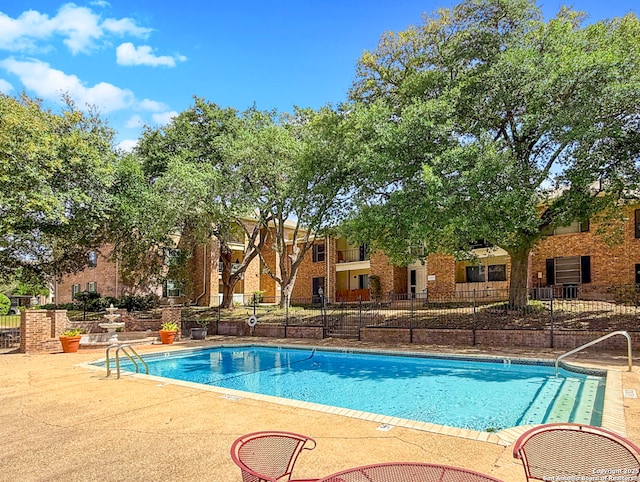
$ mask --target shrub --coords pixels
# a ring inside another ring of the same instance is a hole
[[[0,315],[7,315],[9,312],[11,308],[11,303],[9,299],[6,295],[0,293]]]
[[[260,290],[255,290],[257,291],[253,291],[252,304],[255,299],[255,303],[262,303],[263,299],[264,291]]]
[[[159,299],[157,295],[153,294],[150,294],[145,296],[129,295],[123,296],[118,303],[113,305],[122,308],[126,308],[128,312],[135,311],[145,311],[159,306]]]

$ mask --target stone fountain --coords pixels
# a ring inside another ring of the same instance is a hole
[[[112,303],[111,306],[105,310],[109,313],[103,316],[106,320],[107,318],[107,322],[101,322],[98,326],[107,330],[109,337],[107,341],[111,343],[115,343],[119,341],[118,340],[116,330],[124,327],[125,323],[114,321],[121,316],[120,314],[115,312],[119,309],[115,308]]]

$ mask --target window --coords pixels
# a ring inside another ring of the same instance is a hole
[[[636,284],[640,284],[640,264],[636,264],[635,267],[635,282]]]
[[[570,257],[563,257],[551,258],[546,260],[546,271],[547,285],[562,284],[568,284],[591,283],[591,275],[590,256],[572,256]]]
[[[163,285],[163,297],[178,297],[182,296],[181,288],[181,284],[177,281],[173,280],[166,280]]]
[[[88,253],[88,259],[89,259],[88,263],[88,267],[93,268],[95,268],[97,265],[97,253],[96,251],[92,251]]]
[[[566,234],[585,232],[588,232],[590,228],[589,220],[588,219],[584,221],[573,221],[570,225],[556,228],[553,232],[553,235]]]
[[[90,292],[97,292],[97,282],[91,282],[87,283],[87,291]]]
[[[482,264],[477,266],[466,266],[466,283],[479,282],[485,282],[485,268]]]
[[[72,299],[75,299],[75,297],[80,291],[80,284],[73,284],[72,287]]]
[[[358,288],[361,289],[368,289],[369,287],[369,275],[365,274],[358,276]]]
[[[507,281],[506,268],[506,264],[500,264],[498,265],[489,265],[488,270],[487,277],[488,281]]]
[[[634,213],[635,237],[636,238],[640,238],[640,209],[636,209]]]
[[[323,244],[314,244],[313,247],[313,262],[324,262],[325,260],[325,245]]]

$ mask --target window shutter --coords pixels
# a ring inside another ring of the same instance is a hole
[[[590,256],[581,256],[581,283],[591,283],[591,273],[590,260]]]
[[[555,262],[554,258],[549,258],[551,259],[546,259],[546,281],[547,285],[554,285],[555,283]]]

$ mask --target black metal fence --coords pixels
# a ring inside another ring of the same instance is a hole
[[[6,315],[4,316],[0,316],[0,349],[11,348],[17,348],[20,344],[20,315]]]
[[[452,329],[470,329],[475,330],[498,329],[592,330],[599,331],[621,330],[640,331],[640,286],[609,286],[573,285],[571,286],[535,287],[510,300],[509,290],[459,290],[448,292],[424,292],[417,294],[388,294],[378,299],[347,302],[335,302],[331,298],[318,296],[305,299],[292,299],[287,303],[280,303],[281,299],[272,299],[254,295],[248,296],[233,310],[210,309],[207,315],[196,311],[184,318],[192,326],[197,317],[208,316],[212,326],[210,334],[216,333],[215,326],[222,321],[245,320],[253,316],[261,323],[271,323],[289,326],[321,326],[325,337],[339,337],[358,338],[360,329],[366,327]]]

